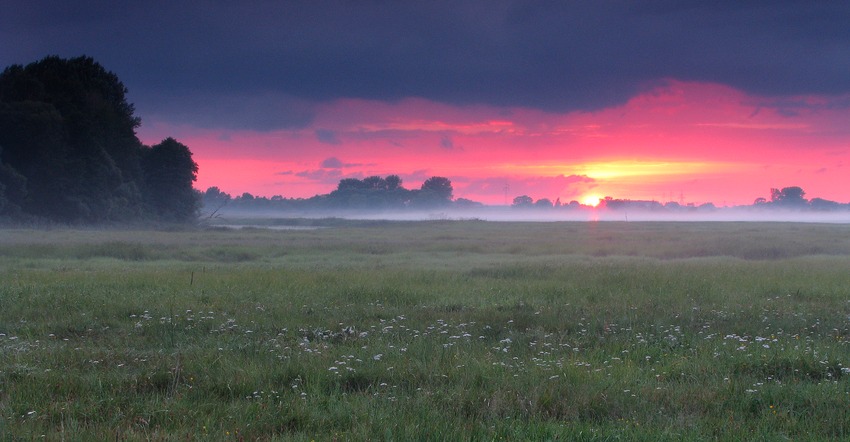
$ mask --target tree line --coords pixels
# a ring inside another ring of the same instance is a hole
[[[143,145],[135,134],[142,120],[134,115],[134,106],[126,101],[127,90],[115,74],[106,70],[91,58],[84,56],[68,59],[51,56],[30,64],[8,66],[0,75],[0,218],[14,221],[43,220],[65,223],[97,223],[150,221],[189,222],[197,218],[201,200],[192,185],[196,179],[198,168],[188,147],[170,137],[153,146]]]
[[[204,210],[208,216],[214,216],[221,208],[253,210],[322,210],[341,209],[364,210],[456,208],[484,207],[484,204],[463,198],[453,199],[453,190],[450,179],[443,177],[432,177],[425,181],[419,189],[407,189],[402,186],[402,179],[397,175],[389,175],[385,177],[371,176],[363,179],[347,178],[340,180],[335,190],[308,198],[288,198],[278,195],[270,197],[255,196],[247,192],[234,197],[215,186],[208,188],[202,195]],[[760,210],[785,209],[816,211],[850,210],[850,205],[819,198],[806,199],[802,188],[794,186],[771,190],[771,199],[757,198],[752,205],[736,206],[740,208]],[[683,204],[673,201],[635,200],[604,197],[595,208],[605,210],[663,211],[667,212],[710,211],[719,209],[713,203]],[[535,200],[527,195],[519,195],[512,200],[511,207],[517,210],[587,210],[593,208],[574,200],[563,204],[559,197],[553,201],[547,198]]]
[[[362,179],[352,178],[340,179],[336,189],[327,194],[321,194],[308,198],[287,198],[277,195],[270,198],[257,196],[247,193],[234,197],[215,186],[209,188],[202,194],[205,211],[211,215],[223,207],[243,209],[280,209],[313,210],[349,209],[360,210],[411,209],[431,209],[467,203],[475,204],[468,200],[460,199],[453,201],[453,187],[449,178],[434,176],[424,181],[419,189],[408,189],[404,187],[400,176],[392,174],[385,177],[371,176]]]
[[[738,206],[740,208],[769,209],[802,210],[821,211],[846,210],[850,209],[850,203],[845,204],[821,198],[807,199],[805,190],[798,186],[792,186],[781,188],[770,188],[770,199],[762,197],[756,198],[752,205]],[[718,208],[710,202],[698,205],[692,204],[681,204],[674,201],[662,202],[651,200],[634,200],[605,197],[596,207],[600,209],[623,210],[670,211],[714,210]],[[562,204],[559,198],[554,202],[547,198],[536,200],[526,195],[520,195],[513,199],[511,206],[516,209],[577,209],[589,207],[574,200],[566,204]]]
[[[792,186],[783,188],[770,188],[770,201],[762,197],[758,198],[754,201],[753,206],[761,208],[805,209],[809,209],[819,211],[826,211],[850,208],[850,204],[845,204],[821,198],[815,198],[809,199],[805,198],[806,193],[800,186]]]

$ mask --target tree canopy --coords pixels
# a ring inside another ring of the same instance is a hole
[[[370,176],[363,179],[349,178],[340,180],[336,190],[325,197],[318,197],[320,201],[326,202],[327,207],[346,208],[392,208],[413,207],[426,208],[445,205],[451,202],[452,194],[451,181],[443,177],[432,177],[425,181],[419,189],[409,190],[403,187],[401,178],[397,175],[389,175],[384,178],[377,176]]]
[[[402,179],[397,175],[393,174],[385,177],[371,176],[362,179],[354,178],[345,178],[340,180],[335,190],[327,194],[316,195],[310,198],[285,198],[278,195],[270,198],[253,196],[247,193],[235,197],[223,192],[217,187],[210,187],[202,194],[205,210],[212,215],[226,205],[241,209],[292,209],[311,210],[344,209],[364,210],[407,209],[423,209],[442,208],[456,203],[466,207],[476,207],[482,205],[469,200],[452,201],[452,182],[446,177],[432,177],[425,181],[419,189],[408,189],[403,186]]]
[[[530,196],[526,195],[522,195],[514,198],[512,203],[512,207],[521,208],[533,207],[534,200]]]
[[[423,192],[431,192],[436,199],[443,201],[450,201],[453,196],[453,189],[450,179],[443,177],[435,176],[424,181],[420,190]]]
[[[805,192],[801,187],[795,186],[787,187],[781,189],[773,188],[771,190],[771,199],[773,203],[782,206],[788,206],[792,207],[797,206],[805,206],[808,202],[805,198]]]
[[[144,146],[134,133],[141,120],[134,115],[134,107],[126,99],[127,90],[117,77],[88,56],[66,59],[50,56],[32,64],[8,66],[0,75],[0,216],[12,218],[32,218],[75,223],[90,223],[146,220],[189,221],[195,219],[199,202],[192,187],[198,169],[187,147],[170,138],[153,147]]]

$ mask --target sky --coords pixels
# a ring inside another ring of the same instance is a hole
[[[0,65],[32,63],[48,55],[90,56],[121,79],[141,121],[137,136],[149,146],[170,136],[189,146],[199,167],[197,189],[215,186],[233,195],[307,197],[332,191],[340,179],[398,174],[407,188],[415,188],[432,175],[451,179],[455,196],[491,204],[509,204],[517,195],[591,203],[603,197],[727,205],[750,204],[758,197],[770,197],[770,189],[800,185],[808,196],[850,203],[850,2],[781,0],[529,1],[512,0],[348,1],[78,1],[0,0]]]

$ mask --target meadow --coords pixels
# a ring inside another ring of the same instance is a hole
[[[318,220],[278,220],[261,229],[205,228],[164,231],[106,230],[0,230],[0,440],[784,440],[850,439],[850,225],[775,223],[497,223],[471,220],[406,222]]]

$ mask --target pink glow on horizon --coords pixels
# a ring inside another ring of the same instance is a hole
[[[722,85],[671,81],[666,85],[636,97],[623,105],[598,111],[557,114],[519,108],[501,109],[483,106],[452,106],[416,98],[390,103],[348,99],[317,105],[314,122],[304,129],[263,132],[195,128],[158,122],[143,125],[138,136],[149,145],[171,135],[191,148],[200,167],[197,189],[215,186],[236,196],[244,192],[265,196],[308,197],[333,190],[340,178],[395,174],[402,176],[405,187],[416,188],[430,175],[446,176],[452,180],[456,196],[492,204],[504,204],[507,185],[509,201],[521,194],[566,202],[594,196],[678,201],[682,195],[687,203],[750,204],[756,197],[768,197],[770,187],[801,186],[808,196],[850,202],[850,176],[844,163],[850,152],[850,110],[815,96],[778,100],[751,96]]]

